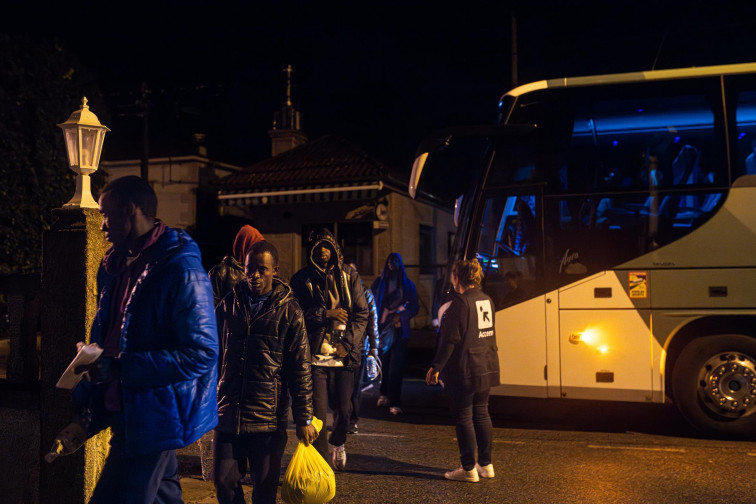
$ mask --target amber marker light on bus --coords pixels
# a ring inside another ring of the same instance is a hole
[[[569,342],[575,344],[581,343],[582,342],[592,346],[597,342],[598,338],[597,331],[591,328],[589,328],[581,332],[574,332],[569,335]]]
[[[598,341],[598,334],[595,329],[589,328],[582,332],[580,337],[581,341],[593,347]]]
[[[593,328],[588,328],[581,332],[574,332],[570,334],[568,339],[570,343],[575,344],[583,343],[590,347],[595,348],[599,353],[604,354],[609,353],[609,346],[601,342],[600,333],[599,331]]]

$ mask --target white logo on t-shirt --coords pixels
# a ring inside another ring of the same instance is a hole
[[[493,315],[490,300],[486,299],[476,301],[476,306],[478,318],[478,329],[484,329],[493,327]]]

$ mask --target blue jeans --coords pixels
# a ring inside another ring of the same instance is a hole
[[[214,436],[214,479],[218,502],[222,504],[245,504],[243,490],[240,481],[246,475],[248,462],[252,473],[254,481],[252,499],[253,504],[275,504],[283,456],[287,440],[286,423],[281,423],[276,431],[244,434],[240,435],[216,432]]]
[[[477,462],[482,466],[490,464],[492,459],[492,422],[489,414],[488,403],[490,388],[477,391],[473,389],[451,387],[447,388],[451,411],[456,425],[456,432],[460,454],[461,464],[465,470],[472,470],[475,466],[476,460],[475,451],[477,447]]]
[[[113,434],[110,443],[110,450],[103,469],[89,504],[183,504],[181,488],[178,475],[178,466],[175,451],[169,450],[141,456],[128,456],[125,452],[123,421],[121,414],[113,414],[110,422]]]

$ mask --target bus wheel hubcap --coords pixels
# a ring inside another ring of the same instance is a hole
[[[713,412],[720,416],[731,418],[737,418],[754,413],[756,401],[756,362],[753,358],[737,352],[723,352],[712,357],[703,365],[700,375],[700,385],[699,392],[705,405]]]

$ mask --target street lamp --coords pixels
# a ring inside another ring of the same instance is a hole
[[[56,125],[63,129],[70,169],[77,174],[75,196],[62,208],[98,208],[98,203],[92,198],[89,174],[97,171],[105,134],[109,129],[100,123],[96,115],[89,110],[86,96],[82,100],[82,108],[72,113],[66,122]]]

